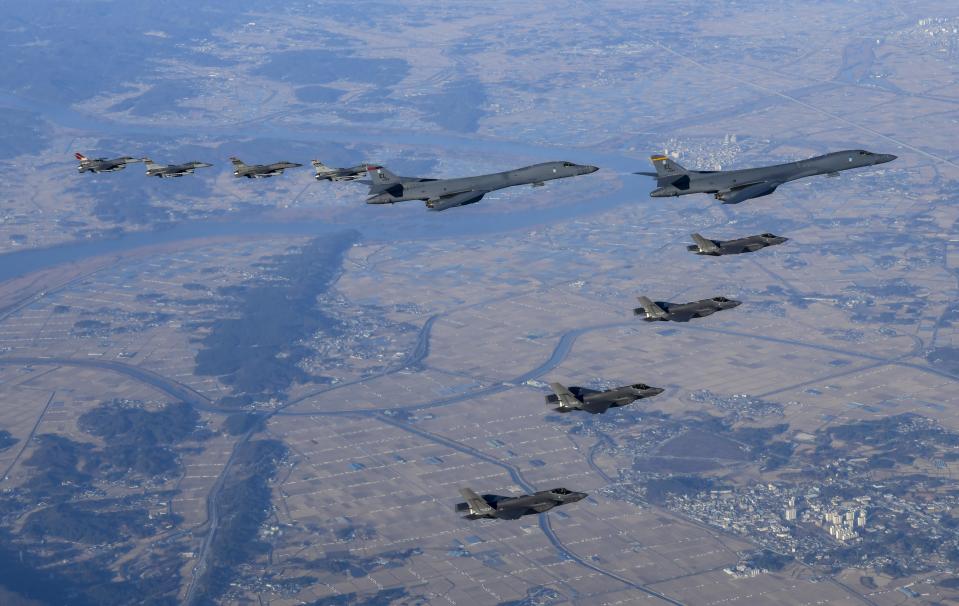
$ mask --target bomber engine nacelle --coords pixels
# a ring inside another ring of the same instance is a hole
[[[485,193],[466,192],[459,194],[434,200],[427,200],[426,205],[429,210],[440,211],[456,207],[472,204],[480,201],[483,197]]]
[[[750,199],[757,198],[769,195],[776,191],[778,184],[770,183],[758,183],[741,188],[725,192],[718,193],[714,196],[725,204],[737,204]]]

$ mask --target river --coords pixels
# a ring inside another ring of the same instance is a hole
[[[521,196],[509,195],[505,199],[486,199],[480,205],[509,205],[508,212],[489,212],[488,208],[465,207],[438,213],[428,212],[417,202],[404,203],[418,212],[398,212],[395,208],[367,207],[362,202],[364,195],[358,196],[357,209],[333,221],[276,218],[276,212],[268,219],[244,214],[232,219],[221,218],[180,223],[150,231],[126,232],[115,238],[77,241],[51,247],[23,250],[0,255],[0,282],[36,271],[101,255],[121,253],[152,245],[218,236],[311,236],[342,229],[356,229],[368,241],[391,241],[480,236],[527,229],[604,212],[630,202],[647,199],[648,179],[629,177],[624,188],[612,191],[608,182],[598,181],[598,187],[609,192],[594,196],[579,203],[566,203],[544,208],[523,208]],[[594,164],[618,171],[635,170],[642,163],[635,158],[574,148],[556,147],[470,136],[418,131],[413,132],[345,126],[325,127],[307,125],[295,128],[264,121],[205,127],[170,125],[130,125],[102,119],[67,108],[51,106],[7,94],[0,94],[0,106],[37,112],[46,119],[61,126],[97,136],[143,136],[247,138],[258,137],[302,142],[310,139],[349,143],[360,142],[397,145],[421,145],[453,150],[529,157],[541,161],[561,159]],[[562,187],[562,181],[549,186]]]

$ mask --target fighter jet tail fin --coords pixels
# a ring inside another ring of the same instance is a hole
[[[161,168],[161,166],[148,157],[145,157],[140,160],[146,165],[147,170],[151,170]]]
[[[247,166],[243,161],[236,157],[231,157],[230,160],[234,167],[239,168],[243,168],[247,167]]]
[[[579,402],[570,390],[565,386],[557,382],[549,383],[550,388],[555,394],[546,397],[547,404],[558,404],[558,410],[563,412],[577,408],[579,406]]]
[[[708,253],[716,252],[720,249],[713,241],[705,238],[698,233],[694,233],[691,237],[695,242],[699,252]]]
[[[669,179],[674,177],[683,175],[688,173],[687,169],[675,162],[665,155],[653,155],[650,159],[656,170],[656,175],[658,179]]]
[[[75,157],[78,161],[83,162],[87,161],[88,159],[86,156],[78,152],[75,152]]]
[[[456,511],[468,511],[470,516],[485,516],[495,511],[486,501],[470,488],[462,488],[458,490],[467,503],[457,504]],[[464,505],[467,507],[462,507]]]
[[[644,315],[648,319],[662,319],[668,316],[667,312],[661,307],[647,297],[643,296],[638,297],[641,307],[634,309],[634,315]]]

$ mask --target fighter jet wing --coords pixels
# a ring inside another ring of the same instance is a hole
[[[493,512],[494,510],[489,504],[474,491],[468,488],[461,488],[459,491],[461,495],[466,501],[470,510],[470,514],[475,515],[487,515]]]
[[[440,211],[456,207],[475,203],[481,200],[485,194],[489,191],[475,190],[465,192],[444,196],[426,201],[426,205],[429,210]]]
[[[584,411],[594,414],[601,414],[606,412],[612,404],[611,400],[606,399],[604,400],[596,400],[594,401],[586,400],[581,407]]]

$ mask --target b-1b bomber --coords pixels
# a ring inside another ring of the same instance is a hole
[[[696,244],[687,246],[687,250],[699,255],[718,256],[747,253],[757,251],[767,247],[784,243],[788,238],[767,233],[725,241],[708,239],[697,233],[690,235]]]
[[[655,302],[643,295],[638,297],[641,307],[633,309],[634,315],[642,316],[645,321],[664,321],[687,322],[692,319],[706,317],[718,311],[735,308],[741,305],[740,301],[732,300],[722,296],[686,303],[676,303],[657,301]]]
[[[664,392],[662,388],[651,387],[640,383],[602,391],[576,386],[566,387],[559,383],[554,382],[549,384],[554,393],[546,396],[546,403],[550,405],[557,404],[556,412],[568,412],[574,410],[580,410],[593,414],[602,414],[612,407],[618,407],[627,405],[637,400],[656,396]]]
[[[559,161],[538,164],[504,172],[463,178],[442,179],[403,177],[394,174],[383,167],[369,167],[371,182],[367,204],[389,204],[412,200],[423,200],[428,210],[441,211],[478,202],[488,193],[501,189],[523,185],[543,186],[546,181],[593,173],[599,169],[595,166],[581,165],[570,162]]]
[[[555,507],[569,503],[576,502],[588,496],[586,493],[571,491],[565,488],[557,488],[550,490],[538,491],[531,495],[524,495],[517,497],[513,497],[489,494],[480,495],[468,488],[461,488],[460,493],[466,502],[456,504],[455,511],[459,513],[466,512],[465,519],[474,519],[489,518],[515,520],[527,515],[534,515],[548,511]]]
[[[656,173],[640,172],[636,174],[657,177],[657,188],[650,193],[650,197],[667,197],[701,193],[713,194],[715,198],[726,204],[735,204],[772,194],[781,185],[790,181],[818,175],[838,176],[841,171],[876,165],[893,161],[898,157],[890,154],[879,154],[863,150],[845,150],[790,163],[756,168],[721,171],[702,171],[688,170],[665,155],[655,155],[650,158]]]

